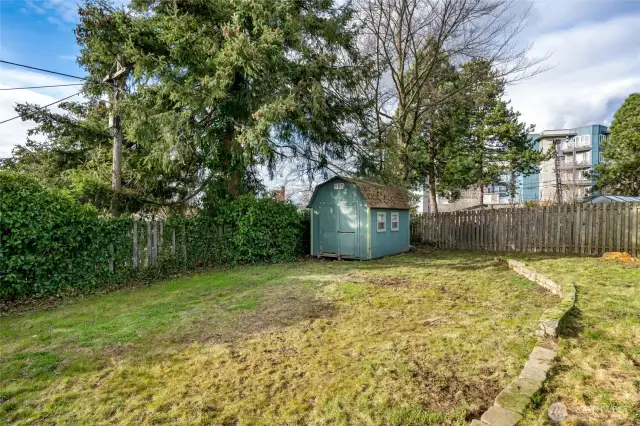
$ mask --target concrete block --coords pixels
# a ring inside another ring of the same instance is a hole
[[[475,419],[471,421],[471,426],[487,426],[487,424],[479,420]]]
[[[525,364],[525,368],[528,366],[544,371],[545,373],[549,371],[552,366],[552,362],[548,360],[533,359],[529,359]]]
[[[529,396],[519,392],[517,389],[511,386],[509,386],[502,390],[495,400],[494,405],[509,410],[522,414],[531,401]]]
[[[559,320],[557,319],[549,320],[551,319],[542,319],[539,321],[541,329],[543,330],[545,334],[552,337],[556,337],[557,335],[557,331],[559,324]]]
[[[488,409],[481,417],[481,421],[491,426],[514,426],[522,419],[522,415],[513,411],[499,407],[493,406]]]
[[[536,392],[542,388],[543,382],[535,380],[522,378],[517,378],[508,386],[514,389],[514,390],[531,398]]]
[[[532,352],[530,356],[530,359],[537,359],[551,361],[555,359],[557,355],[558,354],[554,351],[546,348],[540,347],[535,347]]]
[[[525,364],[525,366],[521,372],[518,378],[528,379],[541,382],[545,381],[547,376],[547,372],[534,367],[530,365]]]

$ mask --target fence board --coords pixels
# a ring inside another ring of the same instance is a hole
[[[640,204],[615,204],[583,205],[578,204],[556,206],[492,209],[434,214],[423,214],[412,220],[415,226],[411,233],[413,241],[430,242],[441,248],[449,248],[466,250],[571,253],[587,255],[600,255],[607,251],[626,251],[634,256],[638,256]],[[147,246],[148,262],[153,263],[158,252],[163,247],[163,225],[161,221],[147,224]],[[137,262],[136,257],[137,229],[134,223],[133,237],[134,241],[134,266]],[[175,235],[172,233],[172,253],[175,253]]]
[[[638,238],[638,222],[639,218],[638,216],[639,210],[639,206],[635,205],[632,210],[633,217],[632,220],[633,228],[632,226],[631,243],[632,251],[631,253],[634,257],[638,256],[638,248],[637,244]]]

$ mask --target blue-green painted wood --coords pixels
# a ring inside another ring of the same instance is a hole
[[[370,209],[371,221],[371,258],[376,258],[409,251],[409,240],[410,236],[409,231],[410,222],[409,217],[409,211],[405,210],[383,209]],[[377,228],[377,213],[384,213],[386,218],[386,231],[380,232]],[[399,227],[398,231],[391,231],[391,213],[399,213]]]
[[[345,181],[339,178],[334,178],[318,186],[312,201],[311,252],[313,256],[324,256],[328,255],[365,260],[409,251],[409,211],[393,209],[369,209],[356,183]],[[387,216],[387,232],[376,232],[376,212],[384,212]],[[391,231],[391,212],[399,212],[399,231]]]
[[[333,179],[317,187],[312,207],[312,240],[311,255],[316,256],[325,253],[360,259],[368,259],[367,244],[367,235],[366,230],[367,226],[365,201],[356,184],[339,179]],[[334,184],[343,185],[342,189],[335,189]]]

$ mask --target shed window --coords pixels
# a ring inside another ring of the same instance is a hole
[[[386,213],[377,213],[377,232],[385,232],[386,230]]]
[[[398,231],[399,229],[399,213],[395,212],[394,212],[392,213],[391,214],[391,231]]]

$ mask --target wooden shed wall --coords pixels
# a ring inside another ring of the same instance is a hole
[[[358,228],[356,235],[358,246],[358,259],[368,259],[367,224],[367,210],[363,196],[355,183],[350,182],[339,179],[334,179],[318,187],[313,201],[311,218],[312,222],[312,228],[311,255],[317,256],[321,249],[320,243],[321,239],[321,205],[333,205],[357,203],[356,216],[352,219],[358,222]],[[344,183],[344,189],[334,189],[335,183]]]

